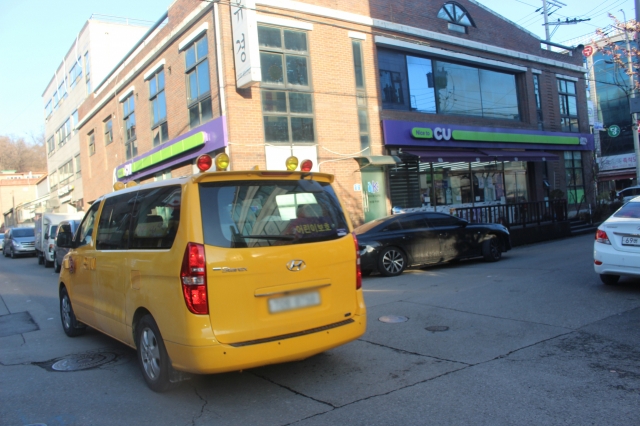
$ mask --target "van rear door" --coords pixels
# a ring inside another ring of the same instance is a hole
[[[211,182],[201,182],[199,191],[207,267],[208,296],[211,322],[216,337],[220,342],[230,344],[249,344],[329,328],[350,321],[358,306],[356,287],[356,248],[340,204],[328,181],[295,179],[269,180],[258,180]]]

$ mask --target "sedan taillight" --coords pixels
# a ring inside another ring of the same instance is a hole
[[[611,243],[605,231],[598,229],[595,236],[595,240],[600,243],[611,245]]]

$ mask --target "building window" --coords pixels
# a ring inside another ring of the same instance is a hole
[[[91,156],[95,154],[95,137],[93,129],[92,131],[88,133],[88,146],[89,156]]]
[[[90,69],[89,52],[86,52],[84,55],[85,76],[86,87],[87,89],[87,94],[89,94],[92,92],[90,76]]]
[[[81,159],[80,155],[76,155],[78,156],[75,156],[75,165],[76,175],[76,179],[81,178]]]
[[[585,197],[583,173],[581,153],[580,151],[565,151],[564,155],[567,189],[567,198],[569,204],[577,204],[585,202]]]
[[[534,73],[533,77],[534,89],[534,93],[536,102],[536,106],[537,122],[539,130],[544,130],[543,118],[542,111],[541,102],[540,79],[540,75]]]
[[[157,146],[167,141],[168,139],[168,129],[165,92],[165,77],[164,70],[159,70],[149,81],[149,88],[152,117],[152,123],[153,145]]]
[[[450,30],[462,33],[466,33],[466,27],[474,26],[474,25],[467,11],[459,5],[455,3],[446,3],[440,10],[437,17],[448,21],[448,27]]]
[[[78,58],[71,67],[70,71],[69,72],[69,77],[70,87],[73,88],[82,75],[82,71],[81,58]]]
[[[113,140],[112,118],[110,115],[108,118],[103,121],[104,131],[104,137],[105,145],[109,145]]]
[[[360,148],[363,155],[367,153],[363,152],[370,149],[369,127],[368,120],[367,100],[366,95],[363,65],[362,46],[362,42],[359,40],[352,40],[352,46],[354,61],[354,65],[356,89],[356,100],[358,115],[360,139]]]
[[[56,190],[58,185],[57,177],[57,173],[58,172],[54,171],[50,174],[49,178],[50,188],[51,192],[52,191]]]
[[[52,113],[53,109],[51,100],[48,101],[45,107],[45,119],[48,119],[49,117]]]
[[[186,49],[185,56],[186,70],[187,100],[189,112],[189,119],[190,127],[193,128],[213,118],[212,109],[210,87],[210,79],[207,55],[208,49],[206,34]]]
[[[418,57],[381,49],[378,53],[381,89],[383,100],[383,108],[409,110],[425,113],[473,116],[493,119],[520,120],[518,96],[515,75],[501,72],[427,58]]]
[[[262,73],[261,93],[265,138],[265,142],[282,142],[286,143],[303,142],[315,142],[313,107],[313,96],[311,90],[309,74],[309,54],[307,44],[307,34],[304,32],[265,26],[258,26],[258,32]]]
[[[171,169],[169,169],[155,174],[154,179],[155,181],[159,181],[171,179],[172,177],[172,173]]]
[[[54,136],[51,136],[47,141],[47,151],[48,155],[51,155],[55,150],[55,143]]]
[[[67,141],[67,140],[71,135],[71,118],[70,118],[65,121],[65,123],[57,130],[56,134],[58,147],[59,146],[63,146]]]
[[[561,126],[563,132],[579,132],[577,104],[576,89],[576,83],[568,80],[558,79],[558,87],[560,108]]]
[[[79,120],[78,119],[78,111],[76,110],[72,113],[71,118],[71,129],[75,132],[73,133],[77,132],[77,129],[74,128],[78,125]]]
[[[60,185],[64,185],[68,183],[68,182],[73,176],[73,165],[71,160],[58,169],[58,173],[59,183]]]
[[[66,81],[63,79],[58,88],[58,103],[61,103],[67,96],[67,92]]]
[[[125,130],[125,157],[127,161],[137,155],[136,128],[134,94],[132,93],[124,99],[122,103],[123,107],[123,118]]]

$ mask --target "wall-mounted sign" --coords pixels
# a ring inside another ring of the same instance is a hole
[[[593,46],[589,45],[587,47],[586,45],[582,51],[582,52],[585,57],[589,57],[590,56],[594,53],[594,49]]]
[[[416,122],[393,120],[383,120],[383,126],[385,145],[390,148],[393,146],[408,147],[467,148],[497,148],[554,149],[592,150],[594,146],[593,134],[585,133],[571,133],[510,128],[501,128],[489,126],[470,126],[447,123],[421,122]]]
[[[620,127],[616,125],[610,125],[607,130],[607,134],[611,137],[616,137],[620,135],[621,131]]]
[[[234,44],[234,52],[236,76],[236,83],[238,88],[245,88],[254,83],[261,81],[260,56],[259,52],[255,5],[255,0],[231,0],[230,4],[231,8],[232,32]]]

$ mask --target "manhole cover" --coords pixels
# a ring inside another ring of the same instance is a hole
[[[431,326],[424,328],[428,331],[435,332],[441,332],[448,331],[449,329],[449,327],[445,326]]]
[[[116,354],[107,352],[103,353],[95,353],[71,356],[60,360],[54,363],[51,368],[56,371],[75,371],[93,368],[110,362],[116,359]]]
[[[379,318],[379,321],[386,323],[400,323],[408,321],[408,318],[403,316],[390,315],[386,315]]]

